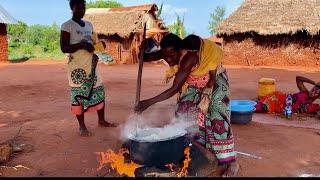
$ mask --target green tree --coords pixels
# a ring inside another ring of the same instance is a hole
[[[176,15],[177,17],[176,22],[172,23],[174,24],[168,25],[169,32],[170,31],[172,33],[177,35],[181,38],[185,38],[187,36],[187,32],[185,27],[184,24],[184,16],[181,20],[181,18],[177,13]]]
[[[51,26],[41,25],[33,25],[29,27],[26,33],[26,37],[28,37],[26,41],[27,43],[32,45],[34,46],[38,45],[42,47],[43,52],[52,52],[55,50],[59,48],[59,39],[60,35],[59,30],[59,26],[55,23],[54,22]]]
[[[60,37],[60,30],[59,26],[55,23],[54,23],[50,26],[48,26],[44,28],[44,38],[41,43],[43,48],[44,52],[52,52],[58,49],[60,49],[60,41],[59,43]]]
[[[211,34],[211,35],[215,35],[217,33],[216,30],[220,23],[224,20],[225,16],[226,8],[224,7],[217,6],[213,13],[210,14],[209,28],[208,26],[208,28]]]
[[[19,44],[24,42],[26,37],[25,36],[25,32],[26,32],[28,27],[27,24],[24,23],[20,21],[19,20],[18,24],[9,24],[8,27],[9,42],[10,46],[19,46]]]
[[[117,8],[122,7],[124,6],[120,3],[114,0],[95,0],[97,1],[93,1],[87,2],[86,6],[87,10],[89,8]]]
[[[161,17],[162,12],[163,8],[163,1],[162,3],[159,10],[158,11],[156,15],[157,19],[160,19]]]
[[[10,59],[18,59],[26,57],[47,58],[62,58],[63,54],[60,49],[59,41],[60,35],[60,30],[58,25],[54,22],[51,26],[43,25],[36,25],[28,26],[22,23],[21,22],[19,26],[10,27],[10,33],[14,35],[16,38],[10,38],[9,45],[10,43],[9,50],[9,55]]]

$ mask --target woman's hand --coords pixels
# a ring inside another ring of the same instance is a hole
[[[209,106],[211,101],[209,100],[211,100],[212,88],[206,88],[208,87],[204,88],[203,92],[202,93],[200,102],[198,106],[201,110],[203,113],[207,113],[208,111]]]
[[[91,43],[85,42],[83,42],[81,43],[82,49],[86,50],[91,53],[94,52],[95,48],[94,47]]]
[[[210,102],[210,98],[209,95],[202,95],[201,98],[201,100],[199,104],[198,105],[198,106],[203,113],[206,114],[208,111],[209,106]]]

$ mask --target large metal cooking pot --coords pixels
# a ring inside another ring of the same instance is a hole
[[[183,132],[171,137],[163,139],[149,140],[142,140],[134,136],[129,138],[128,147],[130,151],[130,159],[135,163],[151,167],[164,168],[168,164],[172,163],[177,164],[183,161],[184,157],[184,151],[187,146],[190,142],[186,137],[187,132]],[[141,136],[148,135],[160,130],[157,128],[153,128],[139,132]]]

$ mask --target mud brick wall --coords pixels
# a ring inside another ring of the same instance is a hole
[[[285,47],[277,48],[267,48],[260,46],[255,45],[251,40],[245,40],[247,41],[229,43],[224,46],[224,64],[229,65],[234,65],[257,66],[316,66],[320,66],[320,50],[312,48],[306,47],[307,48],[297,46],[292,44]]]
[[[115,61],[119,61],[120,56],[119,51],[119,42],[110,40],[103,39],[103,40],[106,44],[106,53],[110,55]]]
[[[231,36],[224,36],[224,50],[225,54],[224,59],[224,63],[230,65],[266,66],[320,66],[320,35],[312,36],[305,32],[298,32],[297,34],[291,35],[284,34],[280,35],[270,35],[266,36],[260,35],[254,33],[238,34]]]
[[[6,25],[0,23],[0,62],[3,62],[8,60],[8,45],[7,34]]]

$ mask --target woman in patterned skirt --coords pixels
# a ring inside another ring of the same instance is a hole
[[[82,20],[85,14],[86,4],[85,0],[70,0],[70,5],[73,15],[72,19],[64,23],[61,27],[61,49],[63,53],[69,53],[68,72],[69,84],[71,87],[71,99],[72,105],[71,110],[76,116],[79,123],[81,136],[89,136],[92,134],[88,131],[84,121],[84,112],[97,112],[99,120],[98,122],[99,126],[106,127],[115,127],[115,124],[110,123],[105,120],[105,115],[104,111],[105,107],[105,96],[104,87],[96,69],[98,60],[98,58],[94,53],[93,31],[93,27],[90,22]]]

